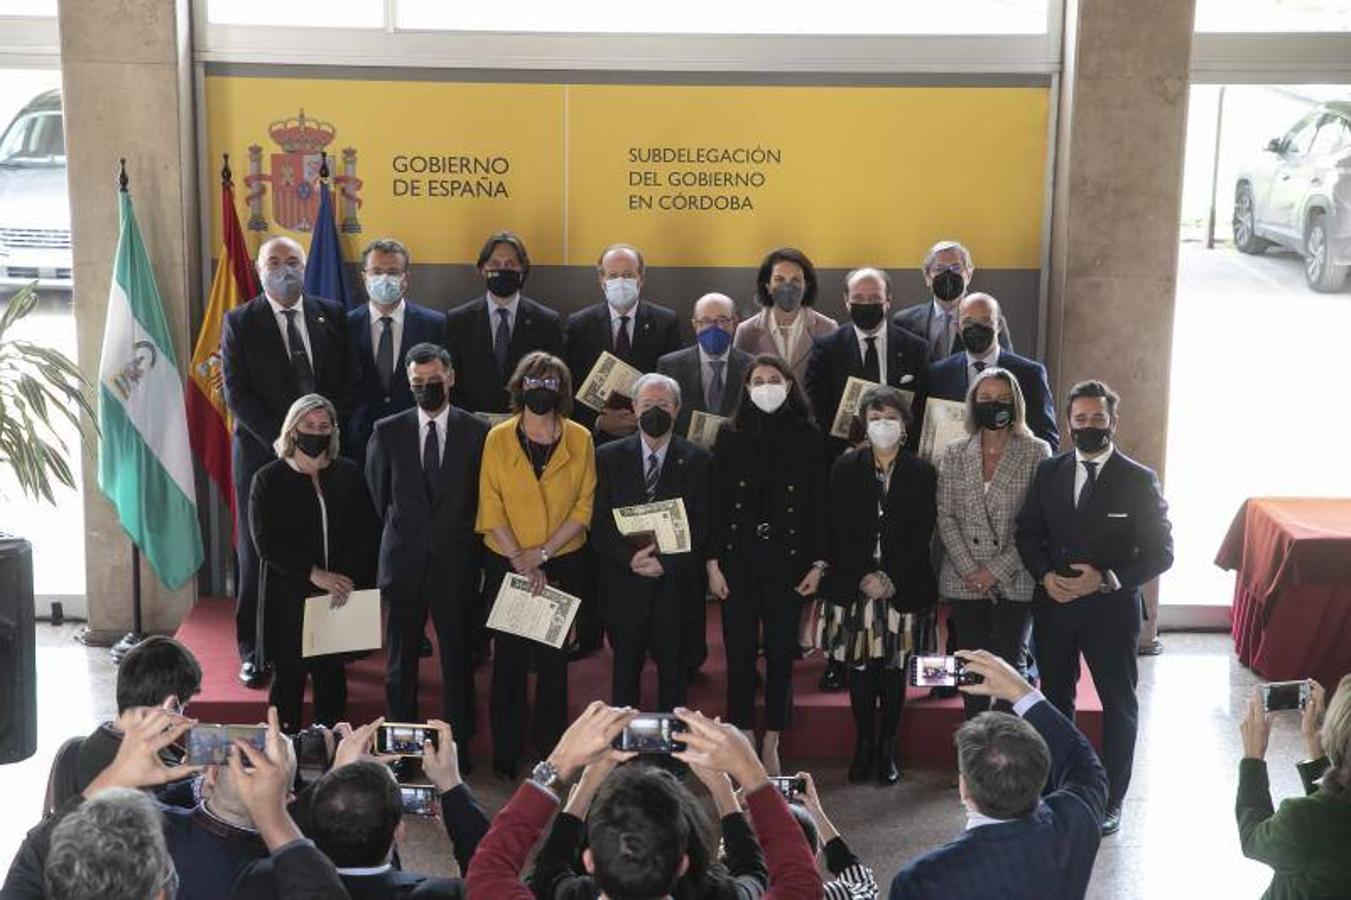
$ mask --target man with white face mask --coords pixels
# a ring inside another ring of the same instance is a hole
[[[347,328],[354,371],[354,399],[351,417],[342,431],[351,458],[363,465],[373,424],[382,418],[413,408],[414,403],[404,363],[409,349],[421,343],[441,344],[445,336],[445,314],[406,299],[409,282],[410,253],[405,244],[392,238],[383,238],[372,242],[362,252],[364,285],[369,302],[347,312]]]
[[[671,310],[642,298],[646,272],[643,256],[636,247],[618,242],[605,248],[597,261],[597,279],[603,300],[572,314],[565,323],[564,354],[575,384],[580,384],[587,376],[602,352],[609,352],[642,373],[655,372],[659,357],[681,348],[677,315]],[[583,406],[574,407],[574,419],[594,431],[598,444],[619,437],[634,434],[638,426],[630,398],[611,398],[615,405],[598,415]]]

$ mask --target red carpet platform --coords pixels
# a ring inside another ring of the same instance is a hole
[[[191,703],[187,713],[204,721],[228,723],[259,722],[265,713],[266,691],[249,690],[238,683],[232,601],[204,598],[195,605],[175,635],[195,653],[203,668],[203,690]],[[854,733],[847,692],[825,693],[816,688],[825,662],[819,656],[795,666],[793,726],[784,737],[783,753],[787,759],[849,758],[853,748]],[[902,723],[902,756],[906,763],[955,763],[952,735],[962,720],[961,699],[931,700],[925,690],[911,688]],[[356,724],[372,720],[384,712],[384,654],[379,652],[348,666],[349,719]],[[708,625],[709,657],[701,676],[690,688],[689,706],[714,716],[723,712],[725,701],[725,666],[718,609],[711,606]],[[609,700],[610,657],[608,648],[570,666],[570,704],[574,715],[593,699]],[[1101,744],[1102,706],[1085,668],[1078,690],[1078,725],[1096,746]],[[484,665],[477,674],[479,726],[472,748],[477,759],[489,758],[488,698],[490,666]],[[420,705],[424,717],[439,715],[440,674],[435,658],[421,660]],[[655,703],[656,671],[650,663],[645,673],[644,696]]]

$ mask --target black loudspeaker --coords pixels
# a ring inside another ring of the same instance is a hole
[[[37,714],[34,593],[31,544],[26,540],[0,532],[0,764],[17,762],[29,758],[37,751]]]

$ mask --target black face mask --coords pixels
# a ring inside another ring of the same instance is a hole
[[[485,278],[488,291],[495,296],[502,298],[510,298],[523,286],[524,278],[521,272],[513,269],[500,269],[487,272]]]
[[[849,307],[849,313],[852,321],[858,328],[865,332],[871,332],[882,322],[885,312],[883,305],[879,303],[870,303],[866,304],[852,303]]]
[[[1084,453],[1097,453],[1106,448],[1111,438],[1111,428],[1085,427],[1070,429],[1076,449]]]
[[[295,444],[297,449],[309,457],[317,459],[323,456],[331,446],[331,434],[317,434],[301,432],[295,432]]]
[[[672,416],[664,409],[657,406],[647,408],[639,417],[638,424],[644,434],[654,439],[660,438],[668,433],[672,426]]]
[[[557,408],[559,400],[559,392],[550,388],[540,387],[527,390],[522,394],[522,400],[526,408],[536,415],[546,415],[552,412]]]
[[[1011,402],[995,400],[996,401],[978,401],[973,404],[974,418],[979,426],[988,430],[1001,430],[1010,426],[1014,418],[1014,406]]]
[[[434,412],[440,409],[444,404],[447,395],[445,383],[441,379],[411,386],[411,391],[417,405],[426,412]]]
[[[995,333],[993,327],[981,322],[970,322],[961,329],[961,336],[965,349],[976,355],[981,355],[988,351],[994,341]]]
[[[945,302],[953,301],[964,294],[966,285],[964,277],[960,273],[946,270],[933,277],[932,282],[932,289],[935,296]]]

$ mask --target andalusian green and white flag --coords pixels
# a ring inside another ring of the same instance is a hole
[[[153,273],[142,241],[129,194],[122,189],[120,197],[120,233],[108,305],[100,367],[99,415],[102,434],[99,457],[99,486],[117,510],[121,524],[166,588],[176,589],[193,576],[204,560],[196,509],[194,473],[184,405],[184,391]]]

